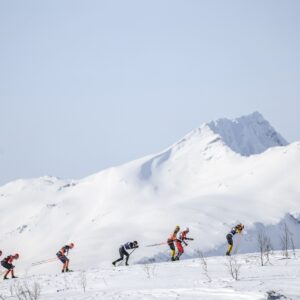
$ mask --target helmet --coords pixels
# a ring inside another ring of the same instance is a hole
[[[240,223],[236,225],[236,228],[240,230],[243,230],[244,229],[244,225]]]
[[[0,257],[2,255],[2,251],[0,249]]]
[[[187,232],[189,232],[189,228],[188,227],[184,230]]]
[[[133,242],[134,245],[138,245],[138,242],[136,241]]]
[[[69,246],[71,249],[74,247],[74,243],[70,243]]]
[[[180,230],[180,226],[178,225],[176,225],[175,230]]]
[[[19,254],[17,252],[14,256],[15,259],[18,259],[19,258]]]

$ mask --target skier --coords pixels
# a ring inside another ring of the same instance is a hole
[[[69,254],[69,250],[74,248],[74,243],[70,243],[69,245],[65,245],[65,246],[61,248],[61,250],[56,253],[56,255],[58,258],[63,264],[63,266],[62,273],[67,272],[72,272],[72,270],[69,270],[69,258],[66,256]]]
[[[226,238],[228,243],[228,247],[226,253],[227,256],[230,256],[233,246],[233,236],[238,233],[239,234],[241,233],[244,228],[244,225],[240,223],[241,224],[237,224],[234,228],[233,226],[232,230],[227,234]]]
[[[9,275],[10,272],[12,274],[12,278],[16,278],[18,277],[14,276],[14,267],[16,267],[12,264],[13,260],[17,260],[19,258],[19,254],[17,253],[13,255],[10,255],[5,258],[1,261],[1,265],[7,270],[5,274],[3,279],[5,280],[9,278],[6,277]]]
[[[182,244],[183,243],[184,243],[186,247],[188,244],[184,241],[189,240],[193,240],[195,239],[186,237],[189,232],[189,228],[188,227],[180,233],[179,237],[180,238],[175,241],[178,252],[176,258],[175,256],[175,260],[179,260],[180,256],[184,253],[184,250]]]
[[[175,230],[170,234],[168,238],[167,243],[169,246],[171,250],[171,260],[174,261],[175,261],[175,247],[174,242],[178,241],[177,240],[177,235],[180,229],[181,228],[177,225],[175,228]]]
[[[131,253],[137,248],[139,247],[138,242],[136,241],[132,242],[128,242],[123,245],[121,245],[119,249],[120,257],[120,258],[111,263],[115,266],[116,266],[116,263],[123,260],[124,258],[125,255],[126,257],[125,264],[127,267],[130,254],[126,251],[129,250],[134,249]]]

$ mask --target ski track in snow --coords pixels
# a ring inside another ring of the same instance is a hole
[[[15,299],[10,297],[10,287],[18,284],[22,284],[26,281],[31,287],[34,282],[40,284],[42,293],[40,299],[51,300],[69,299],[80,300],[105,299],[135,300],[146,299],[196,299],[211,300],[215,299],[230,300],[268,300],[268,291],[273,291],[282,297],[269,299],[290,299],[295,300],[300,299],[300,287],[299,283],[300,269],[300,250],[298,250],[295,257],[288,259],[283,259],[282,255],[278,252],[272,255],[269,264],[263,267],[259,266],[259,254],[247,254],[235,256],[242,265],[240,272],[240,278],[237,282],[230,276],[226,266],[228,257],[212,257],[206,258],[208,269],[207,273],[202,269],[201,259],[191,259],[178,262],[160,263],[144,265],[134,265],[127,267],[105,267],[83,271],[78,271],[66,274],[44,275],[31,275],[35,270],[30,270],[27,277],[13,280],[0,282],[0,295],[6,299]],[[87,281],[86,292],[84,293],[82,285],[82,274],[85,274]]]

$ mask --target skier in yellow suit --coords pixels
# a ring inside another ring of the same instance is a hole
[[[180,227],[177,225],[174,231],[171,233],[170,234],[168,238],[167,242],[171,250],[171,260],[174,261],[175,261],[175,246],[174,244],[177,240],[177,235],[180,230]]]
[[[228,246],[226,254],[228,256],[230,256],[233,246],[233,236],[238,233],[239,234],[241,233],[244,228],[244,225],[240,223],[241,224],[238,224],[234,227],[232,229],[227,235],[226,237],[228,244]]]

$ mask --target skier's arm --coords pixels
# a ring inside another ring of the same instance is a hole
[[[130,243],[129,244],[129,249],[135,249],[139,247],[139,245],[138,244]]]
[[[188,245],[185,241],[186,238],[181,238],[183,239],[176,239],[177,242],[184,243],[186,247]]]

